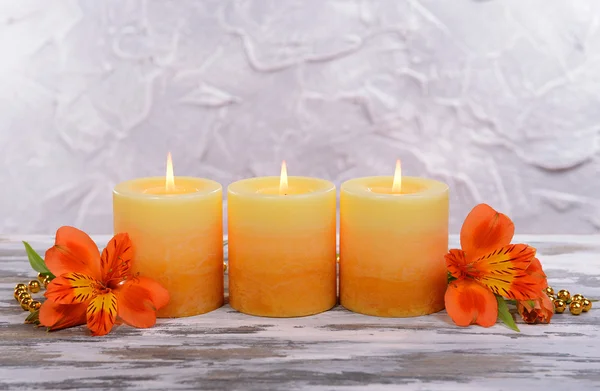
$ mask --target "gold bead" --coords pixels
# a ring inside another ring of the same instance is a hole
[[[22,309],[26,311],[29,310],[29,303],[33,301],[31,298],[26,298],[22,300],[20,304],[21,304]]]
[[[583,299],[581,302],[583,308],[583,312],[588,312],[592,307],[592,303],[591,301],[587,299]]]
[[[551,287],[549,286],[545,288],[545,292],[548,296],[553,297],[555,292],[554,293],[554,289]]]
[[[28,305],[28,307],[29,311],[34,312],[32,311],[38,310],[41,306],[41,302],[34,300],[32,300]]]
[[[40,291],[41,289],[41,285],[39,281],[35,280],[31,280],[28,285],[29,289],[32,293],[36,293]]]
[[[31,296],[28,292],[24,291],[18,297],[19,302],[21,302],[26,299],[31,299]]]
[[[18,289],[20,290],[15,290],[14,293],[14,297],[18,302],[19,298],[19,295],[23,293],[27,293],[27,290],[25,289]]]
[[[560,290],[557,295],[557,298],[567,302],[569,301],[571,296],[569,291],[567,290]]]
[[[574,301],[570,303],[569,307],[571,314],[576,315],[582,314],[581,313],[583,309],[583,305],[578,301]]]
[[[571,297],[572,302],[573,301],[581,301],[586,298],[582,295],[580,294],[576,294]]]
[[[46,274],[42,273],[38,273],[37,278],[40,283],[43,283],[43,281],[46,277]]]
[[[556,313],[561,314],[565,311],[567,306],[565,302],[563,300],[559,299],[554,299],[553,302],[555,310]]]
[[[44,280],[43,281],[44,288],[47,289],[48,285],[52,280],[49,276],[46,276]]]
[[[15,286],[15,291],[20,290],[27,290],[27,285],[22,283],[20,283]]]
[[[223,262],[223,271],[226,272],[228,267],[226,262]]]

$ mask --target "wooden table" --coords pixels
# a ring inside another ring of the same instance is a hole
[[[189,318],[160,320],[155,328],[144,330],[121,326],[105,337],[90,337],[84,326],[52,333],[22,323],[26,315],[12,298],[14,284],[32,279],[35,275],[29,267],[20,239],[29,241],[35,249],[42,252],[52,244],[51,237],[0,237],[0,389],[52,389],[117,388],[170,390],[183,389],[268,390],[272,389],[343,390],[395,390],[403,388],[418,390],[600,390],[600,302],[590,313],[574,316],[569,314],[555,315],[551,325],[520,325],[522,332],[517,334],[500,324],[488,329],[477,327],[461,328],[452,324],[445,312],[417,318],[399,319],[370,317],[352,313],[339,306],[325,313],[304,318],[276,319],[245,316],[227,306],[208,314]],[[517,238],[514,242],[526,242],[536,247],[552,286],[595,298],[600,298],[600,236],[530,236]],[[109,240],[108,236],[96,236],[96,240],[102,246]],[[457,247],[457,237],[452,237],[451,246]]]

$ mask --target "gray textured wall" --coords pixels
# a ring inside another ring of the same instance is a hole
[[[0,233],[52,233],[60,224],[73,224],[94,233],[111,232],[111,189],[117,182],[138,176],[163,175],[166,151],[173,151],[176,174],[210,177],[225,185],[240,178],[278,173],[281,159],[287,158],[290,174],[320,176],[337,182],[356,176],[390,174],[397,156],[403,159],[406,174],[433,177],[447,182],[452,188],[452,231],[457,231],[465,214],[476,203],[485,201],[513,217],[520,233],[583,233],[600,232],[600,0],[467,1],[337,0],[173,1],[20,1],[0,0],[0,130],[2,195]]]

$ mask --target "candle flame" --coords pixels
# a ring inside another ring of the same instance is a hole
[[[285,160],[282,162],[280,178],[279,194],[282,195],[286,195],[288,190],[288,183],[287,168]]]
[[[175,189],[175,185],[173,169],[172,157],[170,152],[169,152],[167,157],[166,178],[165,187],[167,192],[173,191]]]
[[[401,169],[401,163],[399,159],[398,159],[396,163],[395,172],[393,180],[392,189],[392,193],[398,194],[401,193],[401,184],[402,180]]]

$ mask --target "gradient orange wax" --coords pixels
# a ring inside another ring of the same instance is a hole
[[[448,186],[440,182],[424,178],[402,177],[402,194],[391,193],[392,176],[386,177],[369,177],[350,180],[342,184],[340,203],[340,301],[343,306],[355,312],[371,315],[389,317],[407,317],[429,314],[443,309],[447,280],[444,256],[448,250],[448,221],[449,215]]]
[[[114,227],[115,232],[128,232],[134,245],[133,272],[155,279],[163,285],[170,293],[170,301],[167,306],[158,311],[159,317],[184,317],[208,312],[223,305],[224,297],[223,276],[222,188],[219,183],[205,179],[185,177],[175,177],[175,189],[166,191],[164,177],[137,179],[121,183],[116,186],[113,193]]]
[[[230,305],[238,311],[253,315],[272,317],[291,317],[315,314],[332,308],[336,303],[336,193],[334,184],[325,180],[301,177],[288,177],[288,195],[279,195],[280,177],[264,177],[243,180],[231,184],[228,189],[229,281]]]

